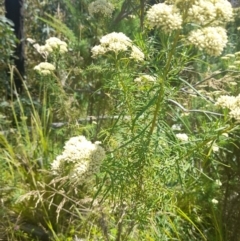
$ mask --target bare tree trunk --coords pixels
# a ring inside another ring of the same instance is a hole
[[[24,58],[24,43],[23,36],[24,38],[23,31],[23,24],[24,20],[23,13],[24,4],[24,0],[5,0],[6,17],[14,23],[14,32],[16,36],[19,41],[17,44],[13,58],[14,58],[14,62],[16,69],[14,72],[14,81],[17,93],[20,94],[22,91],[23,87],[22,80],[25,73]]]

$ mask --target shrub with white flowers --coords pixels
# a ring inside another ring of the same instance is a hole
[[[164,3],[154,4],[147,12],[146,17],[146,24],[150,29],[157,28],[168,34],[173,32],[172,31],[181,29],[184,25],[189,24],[194,27],[187,38],[189,42],[201,50],[204,50],[208,54],[214,56],[219,56],[222,52],[227,42],[227,37],[225,29],[222,26],[233,19],[233,10],[231,4],[226,0],[169,0]]]

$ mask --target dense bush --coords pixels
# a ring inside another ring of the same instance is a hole
[[[239,159],[239,65],[238,21],[229,2],[225,0],[216,1],[204,0],[167,1],[152,6],[145,0],[104,1],[43,1],[26,1],[27,71],[27,79],[24,83],[25,93],[12,101],[0,100],[0,118],[0,196],[1,204],[0,239],[7,240],[149,240],[180,240],[239,241],[240,202],[239,197],[240,164]],[[5,30],[0,47],[8,52],[0,57],[6,61],[10,60],[10,50],[14,44],[10,27],[3,22]]]

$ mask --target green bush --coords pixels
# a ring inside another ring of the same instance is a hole
[[[1,214],[8,222],[0,222],[1,238],[8,240],[43,240],[47,237],[51,240],[115,240],[185,240],[238,241],[239,205],[239,98],[238,94],[239,54],[232,44],[235,25],[231,23],[229,43],[224,26],[231,20],[232,10],[228,1],[203,1],[196,6],[194,1],[171,1],[150,7],[146,1],[128,1],[107,3],[102,1],[64,1],[54,13],[55,3],[47,3],[38,9],[48,9],[50,14],[40,14],[39,21],[52,28],[50,35],[43,41],[33,32],[28,33],[31,38],[27,51],[31,52],[28,73],[28,82],[24,82],[25,94],[12,102],[2,102],[1,107],[0,160]]]

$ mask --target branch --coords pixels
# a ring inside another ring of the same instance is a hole
[[[197,112],[201,113],[214,115],[219,116],[223,116],[223,114],[218,113],[204,110],[200,110],[194,109],[190,110],[185,108],[180,104],[177,102],[171,99],[168,99],[168,101],[176,105],[180,108],[185,112]]]
[[[206,78],[192,85],[192,87],[198,86],[198,85],[203,83],[208,80],[215,77],[216,76],[221,75],[219,74],[230,73],[228,72],[233,73],[240,73],[240,71],[228,70],[224,70],[224,71],[217,73],[214,74],[209,77]],[[184,91],[188,88],[186,87],[184,88],[180,89],[183,91]]]

